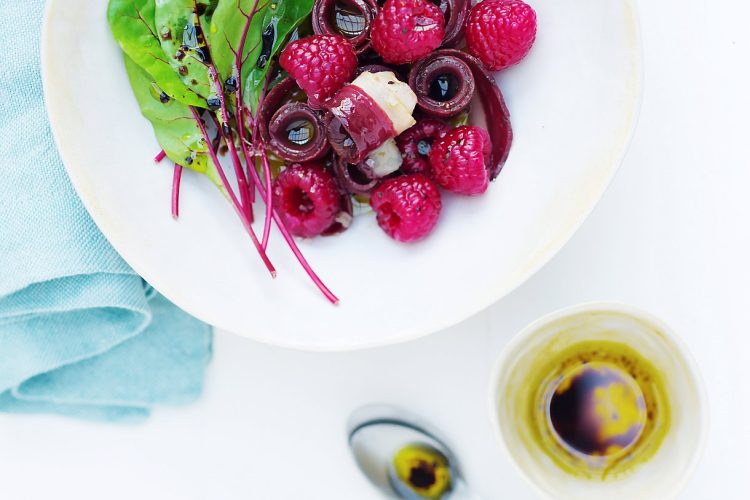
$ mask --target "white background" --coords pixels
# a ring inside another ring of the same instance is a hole
[[[486,393],[490,366],[508,339],[530,321],[555,309],[588,300],[620,300],[644,307],[667,321],[682,335],[702,369],[711,401],[711,426],[705,455],[682,498],[747,498],[747,479],[750,474],[750,389],[747,366],[750,362],[750,29],[750,4],[738,0],[639,1],[645,53],[645,92],[639,126],[621,171],[589,220],[558,256],[521,288],[488,310],[447,331],[408,344],[349,354],[313,354],[276,349],[218,332],[204,396],[199,403],[184,409],[158,411],[145,425],[126,427],[78,422],[50,416],[0,417],[0,499],[214,500],[379,499],[349,459],[345,437],[345,418],[358,406],[376,401],[398,404],[419,413],[441,429],[461,459],[469,482],[487,499],[534,498],[533,493],[511,467],[494,438],[487,416]]]

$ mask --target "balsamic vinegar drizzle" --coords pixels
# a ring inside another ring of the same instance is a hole
[[[258,58],[256,65],[258,69],[263,69],[269,61],[276,39],[276,26],[278,22],[278,18],[274,18],[266,27],[263,32],[261,38],[261,52]]]
[[[428,96],[437,101],[444,102],[453,98],[458,90],[459,84],[458,80],[455,75],[448,73],[437,75],[430,83]]]

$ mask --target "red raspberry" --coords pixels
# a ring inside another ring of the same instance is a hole
[[[280,57],[280,66],[289,73],[301,89],[306,92],[311,103],[318,106],[338,91],[343,85],[354,77],[358,62],[353,46],[344,37],[329,35],[313,35],[289,43],[283,51]]]
[[[387,0],[373,21],[370,34],[373,48],[380,54],[386,63],[397,64],[411,63],[437,49],[442,42],[445,33],[444,29],[445,21],[444,16],[440,9],[429,0]]]
[[[276,178],[273,185],[273,203],[283,220],[288,230],[294,235],[304,237],[313,237],[319,235],[331,227],[341,209],[341,196],[336,182],[332,174],[323,166],[317,163],[307,163],[305,164],[295,164],[282,171]]]
[[[440,193],[433,181],[423,174],[411,174],[388,179],[381,183],[373,192],[370,199],[370,203],[377,215],[378,224],[391,237],[402,242],[410,242],[420,240],[429,234],[437,222],[442,207]]]
[[[521,0],[485,0],[472,8],[466,27],[466,38],[469,51],[480,59],[488,69],[495,71],[503,69],[517,63],[527,55],[535,40],[537,26],[535,10]]]
[[[420,121],[416,124],[399,135],[396,139],[397,144],[402,154],[403,161],[400,168],[405,173],[423,173],[427,175],[431,175],[431,170],[428,156],[432,146],[433,142],[441,138],[452,128],[444,122],[436,119],[427,118]]]
[[[476,195],[485,192],[489,183],[489,175],[487,167],[491,151],[491,141],[488,133],[483,128],[472,126],[460,126],[450,131],[433,145],[429,157],[433,175],[437,183],[448,191],[466,195]]]

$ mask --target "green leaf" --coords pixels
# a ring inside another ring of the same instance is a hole
[[[161,97],[162,90],[150,75],[127,55],[125,55],[125,65],[130,82],[142,113],[152,124],[157,140],[169,159],[176,163],[205,175],[210,178],[212,182],[221,188],[221,182],[215,166],[208,155],[208,146],[189,106],[174,99],[164,102]]]
[[[210,26],[211,17],[216,6],[217,0],[156,0],[154,16],[156,29],[159,36],[163,54],[169,64],[187,87],[205,99],[214,98],[217,94],[217,90],[212,85],[207,64],[209,53],[207,49],[204,30]]]
[[[257,104],[267,73],[272,65],[271,60],[277,53],[287,38],[309,15],[315,0],[259,0],[258,11],[252,20],[243,49],[243,60],[241,76],[244,95],[242,99],[254,109]],[[242,13],[250,14],[255,0],[220,0],[213,16],[209,36],[214,62],[219,73],[224,79],[237,74],[235,63],[235,51],[238,51],[247,19]]]
[[[155,0],[110,0],[107,13],[108,21],[112,32],[116,40],[124,52],[136,63],[149,73],[166,94],[189,105],[205,107],[205,99],[197,95],[184,84],[165,58],[161,46],[154,19],[155,7]]]
[[[219,0],[213,16],[208,34],[208,38],[212,53],[212,59],[218,73],[224,81],[232,76],[237,76],[235,53],[242,47],[244,57],[257,41],[253,42],[254,34],[259,32],[263,16],[262,12],[267,5],[268,0]],[[248,70],[244,70],[242,77],[246,75]],[[248,22],[255,20],[248,26]]]
[[[248,56],[247,64],[251,69],[248,77],[243,80],[245,88],[244,99],[252,109],[256,108],[268,72],[272,65],[271,61],[281,48],[289,36],[310,14],[315,0],[270,0],[271,2],[265,11],[261,31],[258,35],[261,39],[261,43]]]

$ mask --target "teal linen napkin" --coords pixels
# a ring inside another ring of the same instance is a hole
[[[211,354],[211,328],[185,314],[154,291],[135,274],[105,240],[83,208],[67,178],[52,139],[43,102],[40,77],[39,38],[45,0],[10,1],[0,0],[0,16],[4,26],[0,31],[0,141],[0,412],[51,412],[82,418],[120,421],[145,418],[153,406],[184,404],[197,398],[202,389],[204,371]]]

